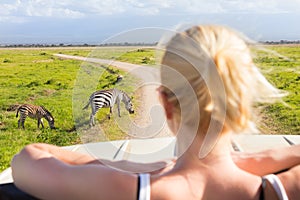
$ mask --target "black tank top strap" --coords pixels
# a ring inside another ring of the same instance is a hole
[[[260,189],[260,191],[259,200],[264,200],[265,199],[264,190],[266,185],[265,181],[266,181],[262,176],[261,180],[262,178],[262,183]]]

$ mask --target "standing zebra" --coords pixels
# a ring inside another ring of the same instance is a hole
[[[44,129],[43,121],[42,123],[42,118],[45,118],[48,122],[49,125],[51,129],[54,129],[54,119],[50,112],[43,106],[39,106],[27,104],[22,104],[24,105],[19,106],[17,110],[16,117],[18,117],[18,113],[20,113],[20,117],[18,121],[18,126],[20,129],[20,124],[24,130],[24,123],[27,116],[33,119],[37,119],[38,124],[37,125],[39,129],[40,123]]]
[[[121,117],[120,114],[120,102],[122,101],[125,105],[126,110],[131,114],[135,112],[132,105],[131,98],[123,91],[116,89],[109,89],[107,90],[100,90],[95,92],[90,95],[89,101],[85,107],[82,109],[87,109],[91,103],[92,112],[90,116],[90,126],[94,126],[95,124],[94,118],[98,110],[103,107],[108,107],[110,108],[110,112],[108,116],[109,120],[110,119],[112,112],[112,111],[114,104],[117,104],[118,112],[118,116]]]

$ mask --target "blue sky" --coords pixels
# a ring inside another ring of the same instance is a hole
[[[98,44],[115,40],[111,39],[129,32],[122,42],[152,42],[158,40],[162,33],[158,29],[174,29],[181,24],[212,23],[230,26],[239,30],[251,38],[258,41],[267,40],[300,40],[300,0],[182,0],[88,0],[78,1],[64,0],[0,0],[0,44],[25,43],[91,43]]]

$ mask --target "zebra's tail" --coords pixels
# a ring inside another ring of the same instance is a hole
[[[90,104],[90,99],[87,104],[83,107],[83,110],[88,108]]]

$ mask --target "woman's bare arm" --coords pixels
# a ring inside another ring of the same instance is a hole
[[[40,143],[35,144],[31,144],[24,149],[30,149],[31,153],[38,154],[37,157],[44,156],[52,156],[57,159],[67,164],[74,165],[98,164],[106,165],[106,166],[130,172],[137,173],[145,172],[153,174],[161,173],[165,172],[169,170],[174,166],[176,158],[149,163],[138,163],[125,160],[115,161],[108,160],[104,159],[97,159],[90,155],[66,150],[60,147],[48,144]]]
[[[67,164],[74,165],[97,164],[103,164],[115,168],[135,173],[145,172],[154,174],[158,173],[162,173],[170,169],[174,166],[175,162],[175,158],[173,159],[164,160],[151,163],[138,163],[124,160],[118,161],[114,161],[102,159],[97,159],[92,156],[88,154],[84,154],[82,153],[69,151],[57,146],[52,145],[48,144],[39,143],[35,144],[31,144],[26,147],[27,149],[29,148],[32,154],[34,153],[39,154],[36,156],[52,156],[61,161]]]
[[[293,167],[300,164],[300,145],[295,145],[288,147],[283,147],[271,149],[255,153],[236,152],[232,152],[232,157],[237,166],[244,170],[249,172],[260,176],[272,173],[276,173]]]
[[[38,143],[34,144],[31,144],[25,147],[23,150],[24,151],[28,150],[33,157],[36,158],[47,156],[52,156],[57,159],[60,160],[65,163],[72,165],[76,165],[87,164],[91,163],[92,164],[100,164],[100,162],[95,159],[95,158],[88,154],[86,154],[70,151],[57,146],[43,143]]]
[[[60,156],[60,150],[44,145],[28,145],[18,154],[14,157],[11,164],[13,178],[17,187],[32,195],[42,199],[94,199],[97,197],[102,197],[105,199],[114,199],[127,198],[132,199],[136,198],[136,190],[137,182],[136,175],[120,171],[101,165],[95,165],[83,164],[89,162],[91,158],[71,153],[71,157],[67,158],[69,152],[65,151]],[[117,187],[119,192],[113,192]]]
[[[298,200],[300,196],[300,181],[299,183],[300,175],[300,165],[296,165],[298,166],[293,167],[287,171],[280,173],[277,175],[278,177],[281,181],[285,189],[289,199],[292,200]]]

